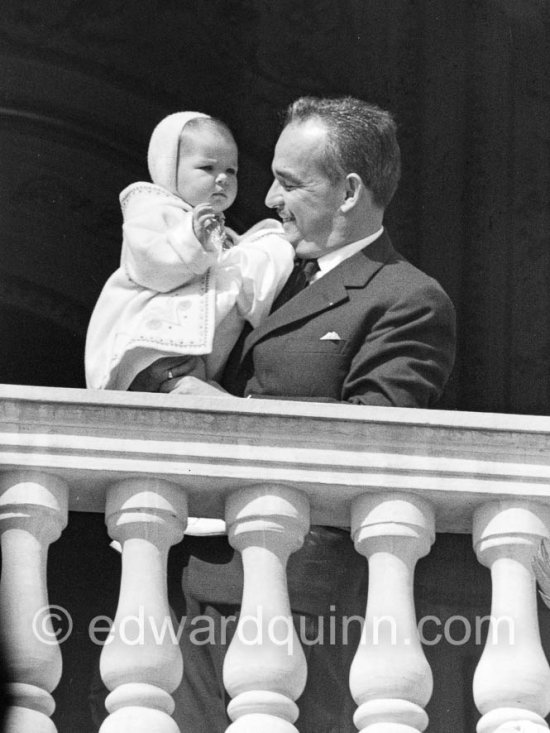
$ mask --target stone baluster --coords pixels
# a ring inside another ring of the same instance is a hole
[[[68,488],[63,481],[52,475],[35,472],[14,471],[0,476],[0,522],[2,561],[2,574],[0,592],[1,645],[8,682],[7,690],[12,699],[3,730],[7,733],[55,733],[56,728],[50,718],[55,708],[52,692],[61,679],[62,663],[59,639],[69,634],[72,628],[70,617],[62,607],[49,606],[47,586],[47,555],[49,545],[59,537],[67,522],[68,508]],[[54,631],[51,618],[57,616],[62,625]]]
[[[122,544],[122,572],[119,602],[110,636],[102,651],[100,666],[103,681],[111,692],[105,703],[110,714],[101,726],[100,733],[119,733],[129,731],[133,733],[179,733],[179,728],[171,717],[175,704],[171,694],[180,682],[183,670],[182,658],[177,638],[178,627],[171,619],[167,595],[167,557],[170,546],[182,540],[187,520],[187,503],[185,494],[180,487],[163,480],[138,478],[121,481],[108,489],[106,508],[106,522],[110,536]]]
[[[295,702],[305,687],[307,672],[305,657],[292,622],[286,579],[286,565],[289,555],[301,546],[309,525],[309,504],[307,498],[290,488],[266,485],[239,491],[229,497],[225,508],[230,544],[241,552],[244,571],[243,602],[236,632],[227,652],[224,665],[224,685],[233,698],[228,707],[228,713],[233,722],[227,730],[233,733],[297,733],[293,724],[299,715]]]
[[[536,586],[531,564],[541,538],[548,536],[550,525],[550,508],[532,502],[508,500],[491,502],[482,506],[475,512],[473,537],[475,550],[479,561],[491,569],[492,587],[491,616],[486,644],[474,677],[474,698],[482,717],[477,726],[478,733],[502,733],[513,730],[538,731],[549,730],[544,718],[550,710],[550,669],[542,650],[537,615]]]
[[[432,507],[415,495],[399,494],[360,495],[354,502],[352,508],[352,535],[357,551],[369,559],[369,582],[367,608],[361,641],[350,670],[350,689],[358,707],[354,717],[355,726],[363,733],[417,733],[426,729],[428,718],[424,710],[432,691],[432,674],[419,641],[413,597],[414,568],[418,559],[428,553],[435,537],[435,522]]]

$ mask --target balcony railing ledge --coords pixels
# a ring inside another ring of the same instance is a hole
[[[550,417],[358,406],[328,403],[187,396],[0,385],[0,471],[27,469],[56,474],[70,485],[70,510],[104,512],[106,486],[128,477],[156,477],[179,484],[188,493],[190,515],[224,517],[225,497],[234,489],[267,482],[295,487],[309,496],[313,522],[349,527],[351,500],[368,492],[412,492],[423,496],[435,506],[437,531],[471,533],[473,510],[488,501],[522,498],[550,505]]]

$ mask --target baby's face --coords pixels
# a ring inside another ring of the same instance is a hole
[[[213,129],[204,128],[185,132],[181,140],[177,184],[178,192],[185,201],[193,206],[203,203],[209,203],[217,213],[226,210],[235,200],[237,193],[238,152],[235,142],[228,136]]]

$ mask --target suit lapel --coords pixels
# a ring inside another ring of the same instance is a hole
[[[303,290],[273,313],[258,327],[251,332],[246,339],[242,355],[243,360],[252,347],[269,334],[292,323],[320,312],[348,299],[348,288],[364,288],[370,280],[395,252],[385,231],[380,238],[343,262],[317,281]]]

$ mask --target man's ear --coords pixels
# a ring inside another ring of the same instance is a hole
[[[362,192],[365,188],[361,178],[357,173],[351,173],[346,176],[344,194],[344,201],[340,208],[342,212],[346,212],[353,208],[358,202]]]

